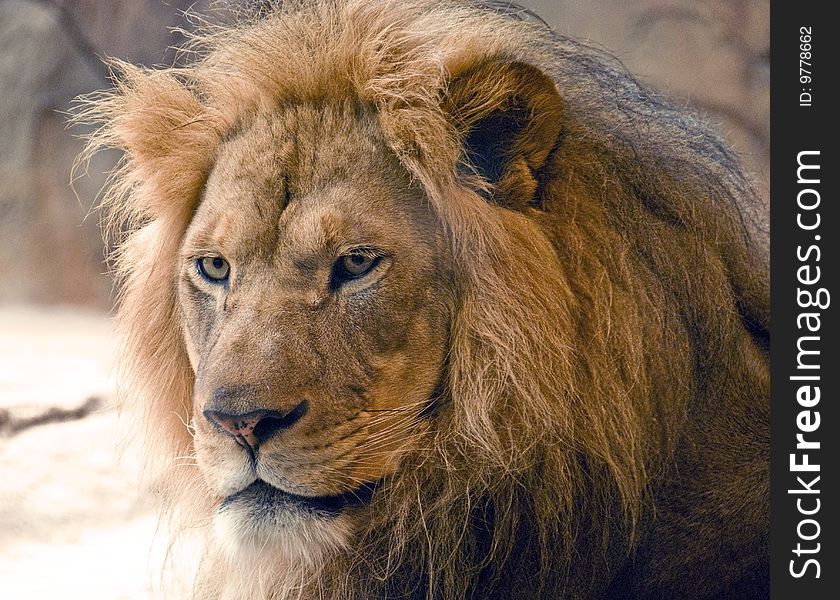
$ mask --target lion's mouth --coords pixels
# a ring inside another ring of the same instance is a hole
[[[335,495],[313,496],[304,496],[284,491],[257,478],[251,485],[225,498],[220,507],[221,511],[236,505],[247,505],[256,512],[272,512],[285,509],[308,513],[315,516],[329,517],[337,515],[349,507],[363,505],[369,502],[376,487],[376,483],[366,484],[350,491]]]

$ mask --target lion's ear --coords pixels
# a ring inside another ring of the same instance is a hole
[[[461,138],[464,159],[469,169],[475,171],[493,187],[489,197],[494,203],[519,210],[537,204],[538,175],[559,139],[562,127],[563,102],[553,81],[540,70],[526,63],[505,61],[490,61],[468,69],[454,76],[449,84],[446,109]]]

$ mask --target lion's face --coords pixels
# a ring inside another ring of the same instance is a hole
[[[216,521],[230,539],[275,543],[311,553],[319,545],[340,545],[372,487],[399,469],[399,454],[422,434],[422,415],[440,382],[454,297],[450,260],[438,221],[419,189],[385,147],[374,120],[349,107],[296,107],[254,120],[231,135],[219,149],[200,204],[184,238],[180,254],[179,298],[185,324],[184,333],[195,378],[193,413],[198,464],[208,485],[220,500]]]

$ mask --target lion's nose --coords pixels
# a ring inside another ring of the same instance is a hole
[[[233,437],[241,445],[255,454],[258,447],[283,430],[287,429],[299,420],[307,411],[308,403],[304,400],[289,412],[283,413],[273,410],[257,410],[241,414],[228,413],[216,410],[206,410],[202,413],[212,423],[216,425]]]

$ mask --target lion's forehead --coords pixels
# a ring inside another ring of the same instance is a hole
[[[298,109],[258,117],[248,127],[239,129],[220,147],[189,234],[190,238],[203,245],[220,244],[223,249],[258,244],[262,249],[283,247],[301,254],[336,251],[343,243],[376,236],[381,230],[406,228],[411,207],[404,199],[411,182],[368,123],[363,122],[340,107],[311,107],[306,110]]]
[[[382,169],[387,146],[373,116],[360,115],[348,109],[344,103],[329,104],[304,104],[278,108],[251,118],[247,124],[239,123],[234,127],[218,150],[214,168],[210,177],[225,185],[235,184],[245,188],[276,192],[279,183],[285,183],[290,195],[303,196],[327,182],[345,179],[358,179],[361,174],[360,169]]]

